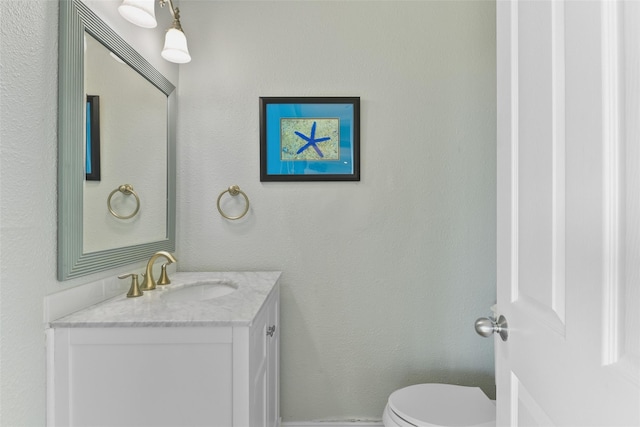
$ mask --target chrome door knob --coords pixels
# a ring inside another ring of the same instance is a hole
[[[508,337],[508,326],[505,316],[500,315],[497,321],[493,318],[480,318],[476,320],[475,325],[475,329],[478,334],[484,337],[488,337],[494,333],[498,333],[503,341],[507,341]]]

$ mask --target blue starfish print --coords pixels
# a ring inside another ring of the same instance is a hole
[[[297,131],[293,132],[298,136],[308,142],[298,150],[296,154],[300,154],[308,148],[310,147],[314,148],[317,153],[320,157],[324,157],[324,155],[316,144],[322,142],[332,139],[329,137],[315,138],[316,126],[317,123],[314,121],[311,129],[311,133],[309,137]]]

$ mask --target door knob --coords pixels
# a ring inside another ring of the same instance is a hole
[[[476,320],[475,325],[475,329],[478,334],[484,337],[487,337],[494,333],[498,333],[503,341],[507,341],[508,337],[508,326],[505,316],[500,315],[497,321],[493,318],[480,318]]]

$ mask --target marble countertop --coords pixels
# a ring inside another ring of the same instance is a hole
[[[195,326],[250,326],[259,310],[278,283],[281,272],[178,272],[170,275],[171,285],[159,286],[154,290],[145,292],[141,297],[127,298],[124,294],[50,322],[51,328],[124,327],[172,327]],[[208,300],[198,301],[174,302],[162,296],[166,294],[208,280],[233,282],[237,286],[237,290],[227,295]]]

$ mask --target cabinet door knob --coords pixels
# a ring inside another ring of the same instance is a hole
[[[277,326],[273,325],[267,328],[267,330],[266,334],[271,337],[273,337],[274,333],[275,333],[276,327]]]

